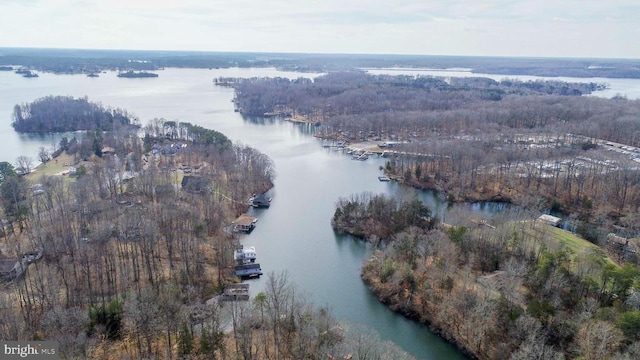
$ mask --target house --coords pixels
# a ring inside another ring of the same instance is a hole
[[[8,257],[4,255],[0,254],[0,280],[5,281],[10,281],[15,279],[22,275],[27,269],[28,265],[42,258],[43,254],[43,250],[35,252],[31,252],[23,254],[20,258],[16,258]]]
[[[558,226],[562,220],[561,218],[546,214],[542,214],[544,215],[540,215],[540,216],[538,219],[552,226]]]
[[[638,249],[637,244],[634,243],[634,239],[630,239],[619,236],[612,233],[607,234],[607,240],[606,242],[608,249],[617,255],[618,259],[623,260],[632,260],[638,253]]]
[[[237,219],[232,222],[232,228],[234,232],[238,232],[249,233],[253,230],[258,219],[250,216],[246,214],[241,214]]]
[[[0,253],[0,279],[3,281],[10,281],[16,278],[21,275],[24,270],[21,263],[17,258],[13,258],[5,256]]]
[[[185,175],[182,180],[181,185],[183,190],[192,193],[199,193],[207,191],[211,189],[211,185],[209,180],[207,178],[199,176],[193,176]]]
[[[268,198],[264,193],[259,195],[258,195],[251,198],[250,201],[251,206],[255,207],[256,208],[269,208],[271,200],[271,198]]]
[[[112,147],[106,146],[101,149],[102,156],[103,155],[111,155],[115,154],[115,149]]]

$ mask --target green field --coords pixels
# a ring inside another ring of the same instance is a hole
[[[604,253],[602,248],[582,238],[575,234],[557,227],[552,226],[539,222],[537,222],[535,226],[539,233],[541,232],[545,234],[544,238],[542,239],[546,246],[552,249],[564,248],[575,254],[582,254],[586,253],[595,254],[602,254],[605,261],[618,267],[620,266]]]
[[[56,158],[51,160],[44,164],[39,165],[36,169],[26,176],[27,180],[33,182],[37,182],[41,176],[51,176],[62,173],[64,171],[68,170],[69,166],[64,164],[70,164],[74,162],[74,157],[66,154],[62,154]],[[65,178],[69,178],[68,176],[64,176]]]

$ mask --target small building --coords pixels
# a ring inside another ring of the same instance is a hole
[[[106,146],[101,149],[102,156],[103,155],[111,155],[115,154],[115,149],[112,147]]]
[[[250,199],[250,203],[252,207],[259,208],[269,208],[271,200],[271,198],[268,198],[264,193],[256,196],[254,196]]]
[[[211,189],[211,184],[210,180],[205,177],[185,175],[181,182],[181,186],[183,190],[188,192],[195,193],[200,193],[208,191]]]
[[[43,250],[25,253],[19,258],[8,257],[4,255],[0,254],[0,280],[5,281],[11,281],[21,276],[27,269],[28,265],[41,259],[43,255]]]
[[[5,256],[0,253],[0,279],[4,281],[10,281],[16,278],[21,275],[24,270],[21,262],[17,258],[13,258]]]
[[[631,260],[637,256],[638,252],[638,247],[634,244],[633,239],[622,237],[612,233],[608,233],[606,244],[609,250],[613,252],[617,256],[619,260]]]
[[[540,220],[547,224],[552,226],[556,226],[556,227],[560,224],[562,220],[561,218],[546,214],[543,214],[539,216],[538,220]]]
[[[256,223],[258,219],[250,216],[246,214],[241,214],[237,219],[232,222],[232,228],[234,232],[238,232],[249,233],[255,228]]]
[[[240,284],[230,284],[226,286],[222,293],[221,300],[226,301],[230,301],[249,300],[249,284],[238,283]]]

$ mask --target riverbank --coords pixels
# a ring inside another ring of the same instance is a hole
[[[375,251],[362,267],[361,276],[368,289],[384,304],[397,313],[426,325],[435,333],[458,347],[470,357],[479,359],[536,358],[533,351],[544,351],[548,358],[583,356],[591,351],[579,335],[592,328],[594,321],[609,327],[619,335],[611,339],[606,351],[609,356],[630,351],[622,343],[636,338],[637,332],[625,330],[615,316],[605,319],[594,316],[600,310],[609,309],[619,296],[625,298],[628,290],[605,284],[607,290],[603,293],[599,286],[589,287],[587,281],[606,279],[608,273],[623,274],[628,272],[637,276],[639,269],[631,265],[620,266],[594,245],[566,231],[552,227],[540,221],[507,222],[497,228],[480,226],[476,228],[444,227],[426,232],[414,229],[408,229],[396,235],[393,242]],[[519,244],[506,245],[502,234],[512,231]],[[594,310],[587,313],[575,310],[587,303],[592,303]],[[622,307],[616,310],[620,317],[632,309]],[[584,266],[595,266],[585,273]]]

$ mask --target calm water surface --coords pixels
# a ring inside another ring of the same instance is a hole
[[[219,76],[252,77],[256,76],[313,77],[317,75],[280,72],[273,69],[169,69],[159,72],[159,78],[147,79],[118,78],[112,71],[97,78],[75,75],[40,74],[39,78],[25,79],[11,72],[0,72],[0,132],[3,142],[0,160],[14,163],[19,155],[25,154],[35,158],[40,146],[48,147],[59,141],[59,136],[29,136],[16,134],[10,126],[12,110],[15,104],[29,102],[47,95],[89,96],[89,100],[101,102],[106,106],[124,108],[136,115],[143,125],[155,117],[189,122],[220,131],[234,141],[255,147],[273,159],[277,173],[274,188],[268,193],[274,200],[268,210],[252,210],[259,219],[257,228],[249,235],[242,238],[244,244],[256,247],[259,261],[264,272],[288,271],[291,280],[319,306],[328,306],[337,318],[376,329],[383,339],[393,342],[420,359],[461,359],[465,357],[456,349],[432,334],[424,327],[391,312],[371,295],[362,283],[359,275],[362,262],[369,256],[371,249],[363,242],[335,235],[329,225],[337,199],[361,192],[383,193],[399,197],[418,196],[444,219],[453,215],[448,206],[431,193],[417,191],[391,183],[383,183],[376,180],[384,160],[372,158],[364,162],[354,161],[338,152],[322,148],[320,142],[312,136],[314,127],[273,120],[246,119],[232,110],[233,89],[213,86],[212,79]],[[500,210],[490,206],[466,206],[477,214],[490,214]],[[262,290],[266,278],[251,281],[253,293]]]

